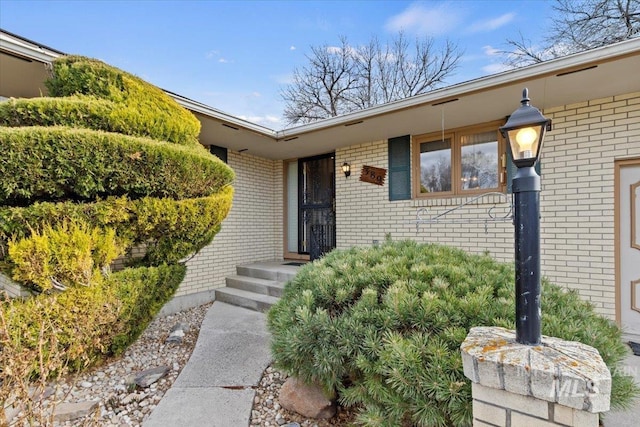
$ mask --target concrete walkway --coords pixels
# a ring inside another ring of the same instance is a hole
[[[207,313],[201,327],[197,343],[189,360],[178,377],[143,426],[148,427],[166,427],[170,426],[189,427],[211,427],[248,426],[255,395],[254,387],[258,385],[264,370],[271,363],[270,346],[270,337],[267,331],[265,314],[220,302],[215,302]],[[623,412],[610,412],[605,416],[604,427],[629,427],[640,425],[640,403],[636,402],[631,410]],[[621,366],[640,383],[640,356],[629,356]]]
[[[605,414],[604,419],[604,427],[632,427],[640,425],[640,399],[637,399],[628,411],[611,411]],[[640,356],[635,356],[631,354],[621,363],[620,368],[623,373],[627,375],[633,376],[637,384],[640,385]]]
[[[215,302],[209,310],[201,326],[197,343],[189,360],[174,383],[154,410],[148,420],[143,423],[143,427],[163,427],[172,426],[189,427],[248,426],[255,393],[254,387],[258,385],[264,371],[271,362],[270,347],[270,337],[267,331],[265,314],[219,302]]]

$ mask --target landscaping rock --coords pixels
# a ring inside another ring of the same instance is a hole
[[[175,343],[180,344],[185,334],[188,330],[188,325],[181,323],[176,323],[172,328],[170,333],[168,337],[166,338],[165,342],[170,343]]]
[[[308,385],[296,378],[290,377],[284,384],[280,390],[279,401],[280,405],[286,409],[297,413],[306,417],[314,418],[327,419],[333,417],[336,413],[337,408],[335,402],[327,398],[320,387],[316,385]]]
[[[145,388],[149,386],[157,381],[165,375],[171,369],[166,366],[159,366],[159,367],[148,369],[138,373],[134,379],[134,383],[141,388]]]
[[[54,418],[57,421],[62,422],[74,420],[78,418],[84,417],[90,414],[98,407],[99,401],[83,401],[85,402],[71,403],[66,402],[58,404],[55,409]]]

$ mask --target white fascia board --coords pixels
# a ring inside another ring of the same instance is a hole
[[[62,54],[48,49],[44,47],[33,44],[19,38],[10,35],[4,32],[0,32],[0,48],[5,50],[30,59],[45,63],[50,63],[55,59],[64,55]]]
[[[500,86],[559,72],[595,62],[605,62],[613,58],[640,53],[640,37],[615,44],[559,58],[528,66],[507,71],[452,85],[423,94],[392,102],[336,117],[321,120],[316,122],[278,131],[278,139],[291,138],[302,134],[337,126],[341,126],[380,115],[425,104],[434,103],[444,101],[478,91],[486,90],[492,87]]]
[[[244,120],[196,101],[189,99],[177,94],[165,91],[170,96],[183,107],[195,112],[208,116],[228,124],[243,128],[275,140],[278,136],[276,131],[249,121]]]

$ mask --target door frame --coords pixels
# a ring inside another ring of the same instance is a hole
[[[292,162],[296,162],[298,165],[298,174],[297,179],[300,180],[301,178],[299,173],[301,161],[328,158],[333,158],[334,162],[333,196],[334,200],[334,206],[335,208],[336,190],[335,179],[336,175],[335,152],[330,152],[317,155],[300,158],[294,158],[285,160],[282,165],[283,169],[283,255],[284,259],[301,260],[310,260],[310,254],[289,251],[288,246],[288,223],[289,219],[288,210],[289,206],[288,193],[288,165]],[[297,208],[298,222],[301,211],[299,204]],[[300,187],[298,189],[298,200],[299,196]]]
[[[632,166],[640,166],[640,157],[634,157],[617,160],[615,160],[614,165],[614,224],[615,276],[615,320],[619,327],[622,327],[621,320],[622,301],[621,282],[621,256],[620,243],[621,237],[620,208],[620,176],[622,168]]]

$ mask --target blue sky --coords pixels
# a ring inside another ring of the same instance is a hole
[[[374,34],[383,42],[402,29],[411,38],[428,35],[442,41],[447,38],[457,43],[464,52],[460,68],[446,83],[455,83],[502,71],[501,59],[494,52],[506,48],[505,39],[518,37],[519,33],[534,41],[539,40],[551,15],[551,1],[353,1],[96,1],[56,1],[0,0],[0,28],[68,53],[95,57],[141,77],[155,85],[272,129],[281,129],[286,125],[281,117],[284,106],[279,94],[283,86],[290,81],[294,68],[304,65],[311,45],[339,45],[339,36],[346,36],[352,45],[366,43]]]

